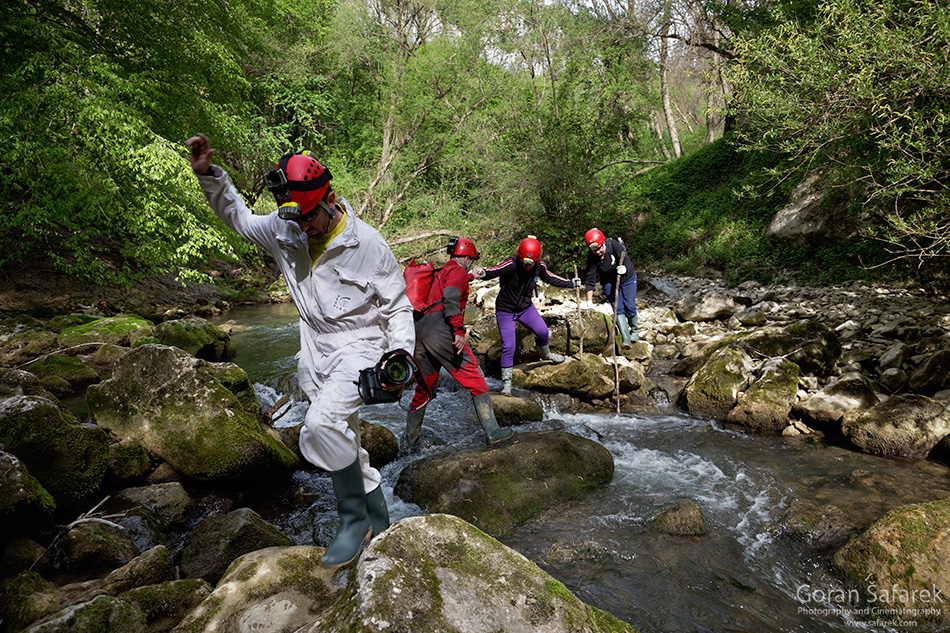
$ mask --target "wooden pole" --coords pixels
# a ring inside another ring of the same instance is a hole
[[[579,346],[579,357],[583,360],[584,348],[584,332],[585,328],[581,306],[581,291],[579,286],[575,288],[577,299],[577,306],[579,322],[579,337],[580,341]],[[574,277],[578,279],[578,271],[576,263],[574,266]]]
[[[615,396],[617,413],[620,414],[620,408],[619,367],[617,359],[617,347],[615,337],[615,329],[617,325],[619,302],[621,276],[619,270],[616,277],[615,290],[616,296],[614,306],[613,317],[613,321],[611,329],[611,341],[613,349],[613,356],[615,375]],[[622,251],[620,260],[618,267],[623,265],[625,258],[625,247]]]

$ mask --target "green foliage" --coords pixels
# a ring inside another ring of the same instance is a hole
[[[869,234],[885,242],[895,258],[914,258],[921,264],[929,258],[950,256],[950,152],[947,148],[950,124],[950,8],[946,4],[914,0],[835,0],[821,5],[812,24],[783,23],[735,44],[739,57],[730,72],[735,86],[735,107],[748,123],[741,132],[748,147],[782,153],[787,158],[772,171],[776,179],[805,168],[834,169],[835,185],[859,184],[865,189],[869,210],[881,213],[882,225]]]
[[[720,276],[735,282],[751,279],[770,281],[780,277],[796,277],[805,281],[825,283],[868,276],[860,264],[880,261],[884,255],[878,245],[858,239],[832,245],[813,245],[794,248],[775,246],[766,240],[766,231],[775,213],[787,203],[794,180],[766,189],[761,186],[762,174],[779,163],[780,157],[772,152],[742,152],[730,134],[713,144],[634,179],[623,189],[629,224],[619,233],[625,237],[629,253],[639,268],[692,275],[701,274]]]

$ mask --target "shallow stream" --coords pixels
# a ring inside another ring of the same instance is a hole
[[[666,406],[635,415],[562,414],[548,407],[543,422],[517,427],[517,432],[558,428],[595,440],[610,450],[615,462],[614,479],[607,488],[579,502],[558,508],[502,540],[541,566],[583,600],[629,622],[643,632],[799,632],[891,631],[886,624],[855,619],[856,606],[831,601],[843,589],[833,572],[827,552],[819,552],[804,541],[783,536],[779,526],[795,500],[840,508],[847,523],[861,529],[895,506],[950,497],[950,469],[936,462],[883,459],[814,441],[745,435]],[[233,309],[221,318],[239,325],[231,335],[239,351],[235,362],[248,371],[265,409],[283,395],[299,344],[296,310],[289,304]],[[482,444],[484,436],[475,419],[470,395],[444,375],[437,399],[429,405],[422,437],[429,446],[413,457],[403,457],[382,469],[384,488],[393,520],[423,513],[423,509],[394,497],[393,487],[402,469],[417,457]],[[290,491],[256,508],[298,543],[327,544],[333,537],[336,519],[328,476],[300,470]],[[659,510],[686,498],[699,506],[710,533],[701,537],[668,536],[652,531],[650,518]],[[405,413],[397,404],[364,406],[362,418],[385,426],[399,437],[404,429]],[[306,404],[294,402],[276,425],[289,426],[301,423]],[[500,383],[489,378],[489,386],[497,390]]]

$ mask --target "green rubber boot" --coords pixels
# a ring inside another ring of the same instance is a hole
[[[321,566],[328,568],[335,568],[348,564],[357,557],[362,546],[372,535],[372,528],[367,512],[366,496],[363,485],[363,477],[358,459],[348,467],[329,473],[332,481],[337,501],[337,508],[340,521],[335,539],[326,549],[321,559]]]
[[[639,341],[638,326],[638,315],[634,314],[632,318],[628,318],[629,324],[630,336],[632,341]]]
[[[542,359],[551,361],[555,363],[560,363],[564,362],[565,358],[563,355],[551,352],[550,349],[550,344],[546,345],[540,346],[538,348],[540,355]]]
[[[418,447],[420,439],[420,435],[425,413],[425,406],[417,410],[409,412],[407,416],[405,437],[404,448],[406,452],[412,452]]]
[[[385,531],[390,525],[390,520],[387,506],[384,495],[380,486],[375,489],[366,495],[367,514],[371,524],[373,537]]]
[[[502,388],[501,393],[504,395],[511,395],[512,391],[513,369],[512,367],[501,367]]]
[[[500,428],[494,415],[489,394],[486,393],[475,397],[473,399],[478,420],[486,434],[486,444],[492,444],[506,440],[513,436],[513,430],[509,428]]]
[[[632,347],[629,324],[626,315],[622,314],[617,314],[617,323],[622,339],[622,348],[626,349]]]

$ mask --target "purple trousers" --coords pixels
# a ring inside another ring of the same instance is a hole
[[[536,336],[536,345],[541,346],[549,344],[549,329],[535,307],[533,305],[519,313],[496,311],[496,319],[502,341],[502,352],[500,363],[502,368],[512,367],[514,363],[514,356],[516,345],[516,324],[520,323],[529,329]]]

